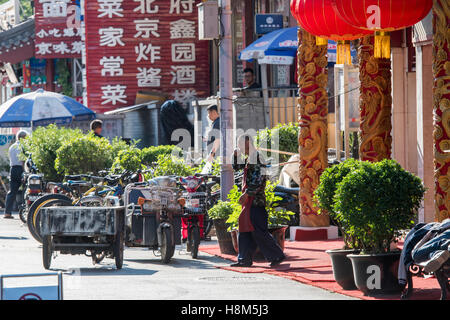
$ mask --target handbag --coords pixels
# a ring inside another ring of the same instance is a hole
[[[250,212],[254,197],[248,196],[246,202],[242,205],[242,209],[238,220],[238,229],[240,233],[243,232],[253,232],[254,228],[251,222],[250,213]],[[247,165],[244,169],[243,182],[243,186],[242,190],[244,194],[247,188],[246,182],[247,172]]]

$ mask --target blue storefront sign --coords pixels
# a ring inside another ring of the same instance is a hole
[[[279,14],[256,14],[255,19],[255,28],[256,34],[266,34],[283,28],[283,15]]]

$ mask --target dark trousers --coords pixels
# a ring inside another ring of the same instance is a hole
[[[257,248],[258,247],[266,259],[270,262],[284,258],[284,254],[282,250],[268,230],[268,216],[264,207],[251,207],[250,212],[250,220],[255,230],[252,232],[240,232],[238,236],[238,242],[239,250],[238,261],[242,263],[252,263],[252,258]]]
[[[13,166],[10,170],[10,189],[8,193],[7,192],[5,207],[5,214],[11,214],[12,211],[15,203],[17,194],[22,182],[22,178],[23,170],[22,166]]]

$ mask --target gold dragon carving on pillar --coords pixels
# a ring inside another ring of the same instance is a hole
[[[300,167],[300,226],[311,227],[329,226],[329,216],[326,214],[318,214],[318,207],[314,205],[313,194],[319,184],[319,179],[322,172],[328,165],[328,161],[327,152],[328,148],[327,143],[328,139],[327,135],[328,97],[327,93],[328,77],[328,73],[327,46],[317,46],[315,37],[307,32],[299,28],[298,71],[299,96],[298,101],[298,111],[300,128],[299,139]]]
[[[391,134],[392,126],[391,118],[392,112],[391,79],[391,63],[390,59],[378,59],[374,57],[374,36],[367,36],[361,39],[359,47],[359,56],[360,78],[361,85],[360,92],[360,113],[361,117],[360,128],[361,143],[360,144],[360,154],[361,160],[366,161],[377,162],[391,157],[392,143],[392,138]]]
[[[434,118],[434,156],[435,174],[434,174],[436,190],[435,198],[436,214],[436,220],[441,221],[450,217],[450,174],[449,170],[450,162],[450,62],[450,3],[446,0],[434,0],[433,11],[433,27],[434,31],[433,40],[433,73],[434,77],[433,92]]]

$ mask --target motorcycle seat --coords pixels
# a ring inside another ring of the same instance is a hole
[[[293,188],[289,188],[279,185],[277,185],[274,190],[274,192],[287,193],[287,194],[298,195],[299,193],[299,187]]]

